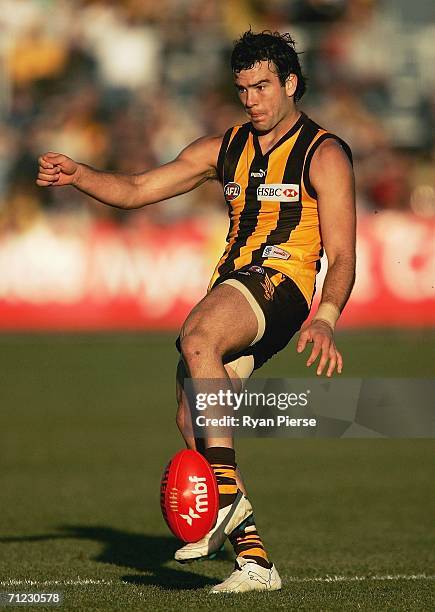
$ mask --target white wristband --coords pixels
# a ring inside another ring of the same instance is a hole
[[[313,320],[320,320],[325,322],[329,324],[333,330],[340,315],[340,310],[336,305],[329,302],[325,302],[320,304],[316,313],[313,318]]]

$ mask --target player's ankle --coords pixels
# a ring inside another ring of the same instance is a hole
[[[255,562],[257,564],[266,569],[271,569],[271,568],[273,564],[266,558],[261,557],[253,555],[244,555],[243,558],[249,561]]]
[[[219,495],[219,507],[220,509],[233,503],[237,495],[236,470],[235,452],[234,449],[225,447],[211,447],[204,450],[204,456],[211,465],[217,480]]]

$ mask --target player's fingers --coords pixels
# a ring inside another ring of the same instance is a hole
[[[62,154],[48,152],[50,153],[45,153],[43,157],[46,163],[52,164],[52,166],[65,164],[64,163],[70,159],[66,156]]]
[[[57,180],[58,180],[59,176],[60,173],[58,172],[55,174],[50,174],[39,172],[38,175],[38,179],[45,180],[43,181],[53,182]]]
[[[66,156],[57,152],[56,152],[48,151],[50,152],[46,152],[43,157],[46,158],[53,158],[58,157],[65,158]]]
[[[308,332],[306,331],[302,331],[299,337],[297,344],[297,352],[300,353],[304,350],[308,341],[310,341],[310,337]]]
[[[336,351],[337,355],[337,371],[340,375],[342,373],[343,365],[343,359],[341,354],[338,350]]]
[[[329,364],[326,376],[331,378],[335,370],[337,363],[337,353],[334,347],[334,351],[330,351]]]
[[[38,178],[36,181],[36,184],[39,186],[44,187],[53,185],[53,180],[47,181],[48,180],[43,180]]]
[[[321,350],[322,346],[322,344],[320,340],[314,340],[314,345],[309,358],[308,359],[306,364],[308,368],[312,365],[312,364],[317,358]]]
[[[328,362],[330,351],[330,344],[329,340],[324,340],[322,344],[321,345],[321,358],[318,365],[316,373],[318,374],[316,375],[321,375],[327,362]]]
[[[44,174],[47,175],[55,175],[60,173],[60,170],[58,166],[54,167],[48,168],[45,166],[40,165],[40,170],[39,172]]]
[[[40,166],[46,169],[50,169],[54,167],[52,162],[48,161],[43,157],[45,156],[40,156],[38,159],[39,166]]]

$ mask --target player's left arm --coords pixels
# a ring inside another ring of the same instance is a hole
[[[317,193],[321,236],[328,260],[328,269],[324,282],[320,304],[313,318],[301,331],[296,350],[301,353],[309,342],[314,344],[307,362],[308,368],[320,356],[316,374],[321,375],[327,364],[326,376],[331,377],[336,367],[339,374],[343,367],[343,359],[336,347],[333,336],[335,325],[349,298],[355,279],[356,247],[356,222],[354,176],[352,166],[341,145],[336,140],[328,139],[323,142],[313,156],[310,169],[310,180]]]

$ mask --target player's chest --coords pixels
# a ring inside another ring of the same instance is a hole
[[[262,202],[276,203],[277,206],[300,202],[302,169],[298,170],[292,168],[291,177],[288,171],[288,166],[291,161],[287,155],[278,151],[273,155],[263,155],[258,152],[253,153],[247,149],[240,157],[236,165],[233,180],[224,183],[224,196],[227,203],[231,208]]]

